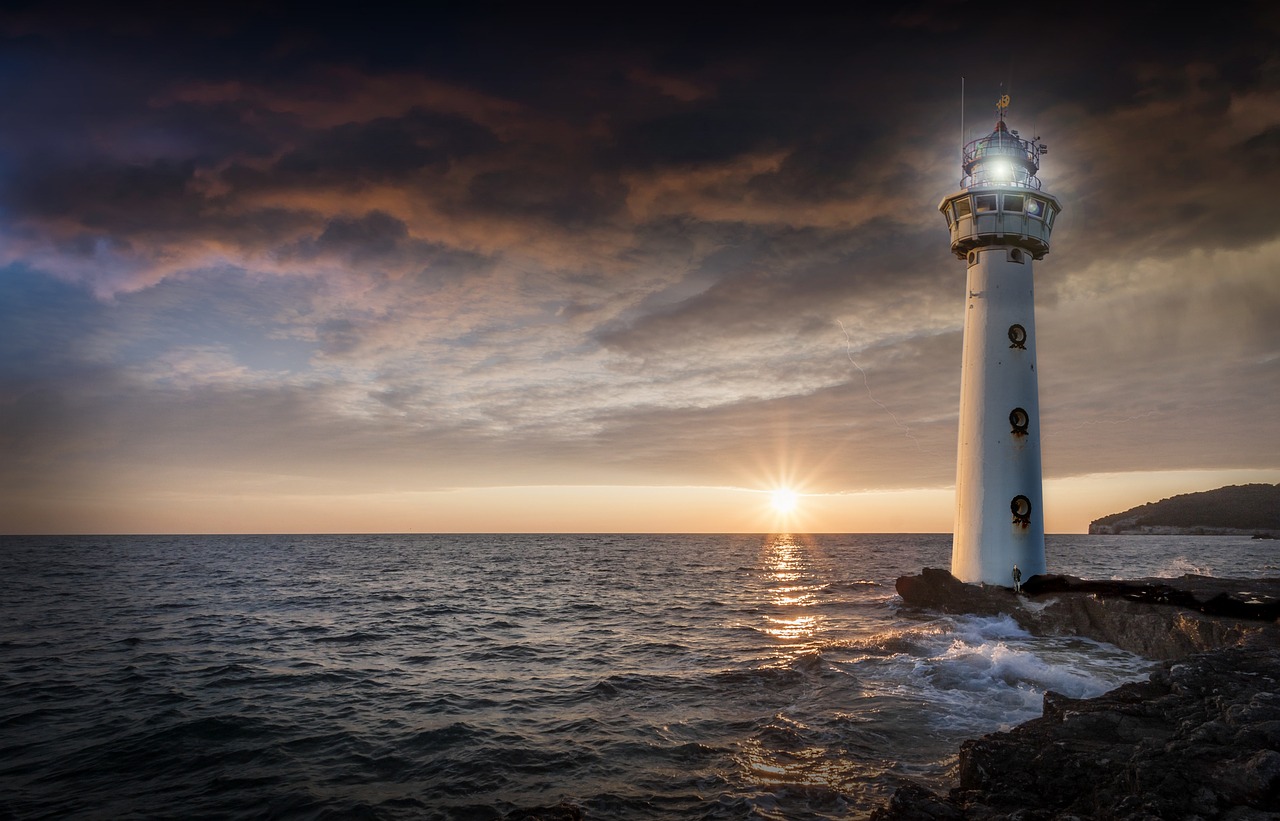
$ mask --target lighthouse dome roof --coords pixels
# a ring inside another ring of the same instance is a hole
[[[980,156],[988,154],[996,154],[1010,156],[1027,156],[1027,142],[1021,139],[1009,131],[1003,120],[996,122],[996,128],[987,136],[976,140],[974,144],[976,154]]]

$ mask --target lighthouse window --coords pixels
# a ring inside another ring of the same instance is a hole
[[[1026,213],[1035,218],[1043,218],[1046,207],[1045,203],[1041,200],[1035,198],[1031,198],[1027,201],[1026,208]]]
[[[1023,211],[1024,205],[1024,195],[1004,195],[1004,207],[1005,211],[1019,213]]]
[[[1013,517],[1013,524],[1029,525],[1030,520],[1030,516],[1032,509],[1031,501],[1024,495],[1018,495],[1011,500],[1010,507]]]
[[[1009,420],[1012,427],[1012,433],[1016,435],[1027,435],[1029,426],[1029,415],[1025,409],[1018,407],[1013,410],[1009,415]]]
[[[977,213],[984,213],[996,211],[997,207],[996,195],[977,195],[974,197],[975,203],[975,209]]]
[[[1056,213],[1055,209],[1046,209],[1047,213],[1045,218],[1046,220],[1046,224],[1050,227],[1052,227]]]
[[[1011,343],[1010,348],[1025,349],[1025,345],[1027,338],[1027,333],[1024,327],[1020,324],[1015,324],[1010,326],[1008,333],[1008,337]]]
[[[954,201],[956,220],[971,215],[971,205],[968,197],[964,197]]]

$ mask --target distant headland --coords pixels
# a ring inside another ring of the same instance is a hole
[[[1091,522],[1088,532],[1093,534],[1212,535],[1256,535],[1262,537],[1280,537],[1280,485],[1249,484],[1228,486],[1208,491],[1178,495],[1099,518]]]

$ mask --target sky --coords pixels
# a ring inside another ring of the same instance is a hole
[[[707,5],[621,7],[569,14],[547,5],[424,4],[412,13],[367,4],[330,17],[311,6],[227,3],[202,11],[65,3],[6,6],[0,24],[0,533],[694,531],[950,532],[952,522],[965,265],[951,255],[939,201],[959,186],[959,143],[991,131],[998,96],[1010,94],[1009,125],[1049,145],[1039,176],[1064,207],[1035,276],[1047,531],[1083,532],[1091,519],[1173,494],[1280,477],[1280,12],[1274,4],[1238,3],[1177,17],[1158,4],[902,2],[830,11]],[[771,509],[771,491],[786,485],[801,494],[793,514]]]

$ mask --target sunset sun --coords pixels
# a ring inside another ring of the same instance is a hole
[[[794,491],[788,488],[778,488],[772,492],[770,501],[773,508],[777,513],[784,514],[789,514],[796,510],[798,498],[798,494]]]

